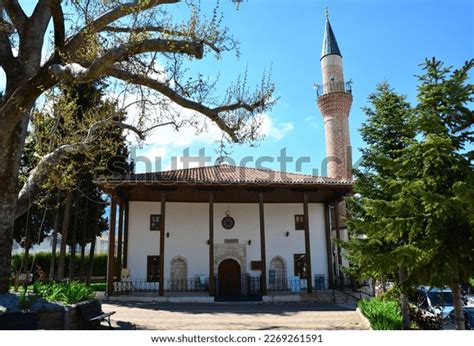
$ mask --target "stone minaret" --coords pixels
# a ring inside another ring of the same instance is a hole
[[[352,101],[352,97],[350,83],[344,83],[343,64],[342,57],[326,11],[326,24],[323,42],[321,59],[322,79],[322,87],[318,87],[318,94],[317,103],[324,120],[326,143],[327,171],[327,176],[337,178],[352,178],[351,168],[352,164],[348,119]]]

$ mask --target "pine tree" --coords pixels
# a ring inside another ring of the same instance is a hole
[[[405,97],[394,92],[386,82],[378,85],[375,93],[370,95],[368,99],[370,106],[363,109],[368,118],[361,128],[362,137],[367,144],[366,148],[362,150],[362,159],[361,168],[354,172],[356,180],[354,188],[355,196],[348,201],[349,211],[352,218],[347,222],[350,230],[350,240],[343,244],[352,266],[348,269],[359,276],[378,278],[390,276],[402,285],[406,279],[406,273],[412,265],[412,250],[407,244],[408,235],[403,226],[397,224],[397,212],[393,205],[394,201],[401,188],[396,182],[397,160],[405,148],[414,141],[415,134],[411,120],[413,113],[410,104],[406,101]],[[406,289],[400,284],[401,299],[404,321],[404,328],[409,328],[408,302],[406,296]]]
[[[472,128],[474,113],[469,107],[474,100],[474,86],[468,83],[469,72],[474,65],[474,60],[469,61],[460,69],[447,68],[439,61],[432,59],[423,64],[424,74],[419,77],[418,103],[415,108],[410,107],[403,98],[382,86],[369,99],[373,107],[364,109],[369,118],[361,130],[363,138],[368,145],[363,151],[362,170],[356,171],[355,195],[349,202],[351,219],[347,221],[352,238],[344,245],[348,256],[353,265],[352,269],[357,275],[378,277],[389,276],[399,280],[396,288],[401,294],[402,311],[406,301],[406,292],[420,284],[439,286],[449,285],[453,292],[457,329],[464,329],[460,284],[474,274],[474,240],[473,221],[474,176],[471,162],[472,153],[467,146],[472,143],[473,135]],[[404,327],[407,321],[404,315]]]
[[[474,86],[468,82],[469,72],[474,65],[474,60],[467,61],[460,69],[453,70],[434,58],[423,63],[424,74],[418,77],[420,84],[418,90],[418,104],[416,108],[417,132],[420,139],[409,146],[402,155],[399,175],[403,188],[399,199],[404,202],[399,206],[412,228],[417,230],[418,234],[415,244],[424,254],[412,276],[436,286],[449,285],[453,293],[457,329],[464,329],[460,283],[468,280],[469,276],[474,274],[474,230],[473,226],[474,184],[474,175],[471,161],[472,151],[467,151],[467,145],[472,144],[473,136],[472,128],[474,113],[469,107],[474,100]]]

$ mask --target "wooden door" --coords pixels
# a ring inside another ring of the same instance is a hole
[[[237,297],[241,295],[241,269],[239,264],[235,260],[231,259],[226,259],[220,263],[218,270],[218,290],[219,296],[224,297]]]

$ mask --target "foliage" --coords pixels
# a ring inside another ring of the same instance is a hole
[[[437,315],[429,313],[423,310],[416,307],[410,306],[410,319],[412,322],[412,327],[417,329],[424,330],[438,330],[442,329],[442,319],[441,315]]]
[[[398,302],[391,300],[384,301],[378,298],[375,298],[370,300],[363,299],[358,302],[358,306],[365,317],[369,319],[371,326],[374,330],[398,330],[402,329],[402,318]]]
[[[398,269],[400,274],[397,290],[404,295],[416,286],[422,284],[437,286],[449,285],[455,294],[455,311],[462,315],[459,284],[467,280],[474,272],[474,214],[471,209],[474,204],[474,171],[472,165],[473,153],[467,149],[473,138],[472,124],[474,119],[474,112],[469,108],[474,100],[474,86],[468,82],[469,72],[474,66],[474,60],[467,61],[461,68],[454,70],[433,58],[423,64],[423,74],[418,77],[418,104],[414,107],[408,104],[403,97],[395,93],[382,83],[369,99],[371,106],[364,109],[369,118],[360,131],[367,146],[363,151],[362,170],[356,171],[355,196],[348,202],[350,218],[347,222],[350,229],[350,241],[342,242],[352,266],[352,273],[362,276],[383,277],[390,276],[396,278]],[[402,268],[405,279],[401,279]]]
[[[48,301],[57,301],[62,302],[68,304],[74,304],[83,301],[89,300],[95,298],[95,293],[93,288],[77,281],[69,281],[71,282],[50,283],[46,284],[40,283],[35,283],[33,286],[33,292]]]
[[[95,298],[95,294],[94,290],[90,287],[82,283],[75,281],[71,281],[73,282],[68,282],[63,286],[62,299],[66,304],[74,304],[83,301],[89,300]]]
[[[50,262],[51,258],[51,253],[41,252],[34,255],[29,255],[28,263],[35,263],[35,265],[39,266],[44,270],[47,275],[49,275]],[[105,277],[106,273],[107,265],[107,254],[95,254],[93,261],[93,267],[92,276],[98,276]],[[12,256],[12,267],[14,271],[18,271],[20,267],[22,256],[21,254],[16,254]],[[70,258],[70,254],[66,254],[65,258],[66,262],[65,268],[66,276],[68,276],[69,264]],[[80,256],[76,254],[76,273],[78,272],[80,261]],[[34,272],[35,278],[38,278],[35,273]],[[89,260],[86,256],[86,262]],[[88,263],[84,263],[85,267]]]
[[[37,296],[29,294],[27,288],[25,287],[20,293],[19,297],[18,302],[19,309],[23,311],[30,310],[32,306],[36,301],[37,300]]]
[[[368,118],[361,128],[362,139],[367,143],[366,148],[362,149],[362,161],[359,169],[354,171],[355,178],[354,196],[347,201],[351,217],[347,222],[351,236],[349,242],[343,243],[352,267],[346,268],[354,274],[363,277],[398,277],[398,271],[401,265],[409,267],[412,261],[420,255],[416,250],[407,243],[409,236],[408,231],[399,218],[396,207],[397,195],[402,187],[396,183],[397,160],[401,155],[401,151],[409,145],[414,139],[415,134],[411,121],[413,114],[411,105],[407,102],[405,97],[394,92],[387,83],[382,83],[377,86],[377,91],[368,97],[370,105],[363,109]]]

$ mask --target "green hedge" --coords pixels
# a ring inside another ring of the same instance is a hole
[[[42,252],[34,255],[29,255],[28,265],[28,269],[30,269],[34,258],[34,265],[33,273],[36,274],[36,265],[40,266],[45,273],[49,275],[50,264],[51,258],[51,253]],[[92,276],[103,276],[105,277],[107,269],[107,254],[98,254],[94,256]],[[15,272],[17,272],[21,265],[21,261],[24,254],[16,254],[12,256],[12,267]],[[70,254],[67,254],[65,260],[65,277],[69,276],[69,268]],[[76,276],[79,276],[80,254],[76,254]],[[84,262],[84,274],[87,269],[88,257],[86,254]],[[58,257],[59,253],[57,253],[56,260],[56,267],[57,269]]]
[[[365,317],[370,321],[371,325],[374,330],[402,330],[402,316],[398,302],[393,300],[386,300],[384,301],[378,298],[375,298],[370,300],[363,299],[358,302],[358,306]]]

